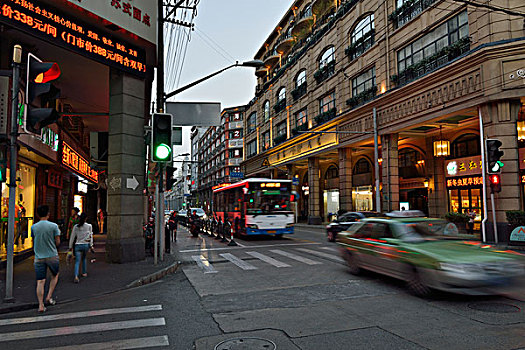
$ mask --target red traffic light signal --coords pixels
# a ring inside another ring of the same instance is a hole
[[[490,174],[489,177],[490,186],[492,191],[492,193],[497,193],[501,192],[501,179],[499,174]]]

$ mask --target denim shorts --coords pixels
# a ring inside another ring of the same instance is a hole
[[[41,259],[35,259],[34,265],[36,276],[36,280],[46,280],[47,269],[49,269],[53,276],[56,276],[59,272],[59,257],[59,256]]]

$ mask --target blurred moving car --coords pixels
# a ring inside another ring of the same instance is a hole
[[[350,225],[354,224],[360,220],[369,217],[377,217],[382,215],[378,212],[368,211],[364,211],[360,212],[348,212],[341,215],[325,227],[328,241],[332,242],[336,241],[337,234],[342,231],[347,230],[350,226]]]
[[[202,208],[190,208],[190,212],[192,215],[195,210],[197,216],[202,220],[207,220],[207,216],[205,212]]]
[[[458,234],[458,228],[452,223],[439,219],[420,217],[409,217],[408,212],[403,216],[394,214],[387,218],[368,218],[350,226],[348,230],[339,233],[337,238],[341,253],[353,274],[358,274],[363,268],[406,281],[408,287],[414,294],[422,296],[430,294],[433,289],[456,293],[474,295],[497,294],[512,286],[524,277],[525,256],[510,250],[502,250],[494,246],[471,240],[472,236]]]

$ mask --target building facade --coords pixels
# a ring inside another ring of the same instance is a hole
[[[8,169],[17,172],[17,179],[15,245],[16,252],[32,248],[30,228],[35,219],[36,207],[42,204],[50,205],[51,220],[60,224],[64,237],[73,206],[88,214],[88,221],[97,227],[97,210],[107,211],[107,230],[106,257],[109,262],[124,262],[144,259],[143,225],[145,160],[144,127],[147,123],[153,68],[156,64],[156,29],[157,3],[140,0],[125,8],[106,2],[89,3],[77,1],[26,1],[0,0],[0,101],[0,148],[2,160],[6,160],[8,147],[6,140],[10,129],[12,76],[10,75],[14,45],[21,45],[22,53],[18,110],[13,112],[19,116],[17,169]],[[42,100],[35,102],[25,100],[26,71],[29,53],[46,62],[56,62],[61,72],[60,77],[52,83],[60,90],[60,97],[51,105],[44,105]],[[33,108],[54,107],[59,114],[58,120],[37,134],[25,132],[23,116],[28,104]],[[108,134],[105,152],[107,159],[91,159],[90,151],[90,135],[93,131]],[[4,252],[7,221],[8,188],[4,181],[1,196],[2,227],[0,231],[0,256]],[[132,179],[139,182],[138,186],[125,185]]]
[[[241,171],[241,163],[243,159],[243,141],[245,106],[225,108],[221,113],[220,126],[209,127],[200,138],[198,144],[198,170],[199,174],[197,178],[198,186],[196,195],[200,199],[197,205],[207,211],[211,211],[212,205],[212,191],[214,187],[235,182],[243,178],[243,174]]]
[[[495,203],[488,202],[489,209],[494,203],[502,240],[506,237],[506,211],[524,209],[523,179],[524,163],[525,84],[525,36],[523,17],[456,2],[433,0],[390,0],[386,1],[338,0],[298,0],[293,4],[255,55],[266,64],[257,70],[258,83],[254,100],[247,106],[245,122],[245,157],[243,168],[246,176],[297,178],[298,218],[312,224],[319,224],[338,211],[367,210],[386,211],[415,208],[437,218],[451,212],[476,212],[475,229],[479,230],[482,217],[483,182],[481,168],[481,137],[499,139],[503,144],[502,192],[495,194]],[[374,172],[373,111],[376,111],[379,136],[379,175]],[[491,5],[525,13],[525,5],[520,1],[492,1]],[[381,208],[376,207],[373,193],[376,175],[380,180]]]

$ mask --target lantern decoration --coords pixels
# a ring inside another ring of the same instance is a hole
[[[434,156],[438,157],[442,157],[449,156],[450,154],[450,142],[447,140],[437,140],[439,141],[434,141],[433,145],[434,151]]]
[[[518,140],[521,141],[525,141],[525,121],[518,121],[517,124],[517,132]]]

